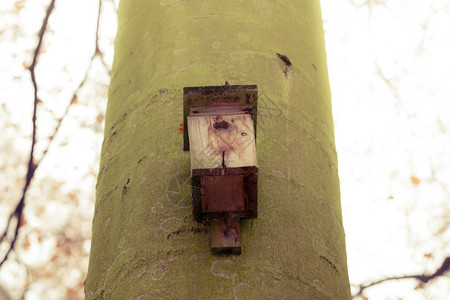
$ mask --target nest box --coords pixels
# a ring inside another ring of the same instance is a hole
[[[257,85],[226,85],[222,86],[184,87],[184,150],[190,150],[190,167],[192,182],[192,193],[193,215],[195,220],[205,224],[210,224],[211,249],[214,254],[226,253],[241,254],[241,248],[239,222],[244,218],[255,218],[257,214],[257,177],[258,171],[256,155]]]

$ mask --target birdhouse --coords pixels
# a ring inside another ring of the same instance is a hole
[[[221,86],[189,87],[184,88],[184,150],[190,150],[190,169],[192,181],[192,193],[193,215],[196,221],[206,224],[210,224],[211,249],[214,254],[226,253],[241,254],[240,230],[239,226],[241,218],[257,218],[257,177],[258,171],[256,155],[256,129],[257,85],[226,85]]]

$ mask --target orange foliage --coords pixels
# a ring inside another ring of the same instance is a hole
[[[411,176],[410,179],[412,183],[412,184],[416,185],[419,185],[420,183],[420,179],[414,176]]]
[[[423,289],[424,288],[424,284],[423,283],[419,283],[414,289],[416,290]]]
[[[25,0],[19,0],[21,1],[16,1],[14,5],[15,7],[17,12],[19,12],[24,6],[24,4]]]

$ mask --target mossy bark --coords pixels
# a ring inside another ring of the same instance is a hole
[[[87,299],[347,299],[350,295],[347,269],[329,86],[319,0],[204,1],[196,0],[120,0],[119,23],[98,182],[90,261],[85,290]],[[183,117],[183,86],[222,85],[227,81],[231,84],[257,84],[259,92],[257,140],[258,176],[258,218],[241,223],[242,256],[212,256],[206,226],[193,222],[189,182],[189,153],[183,151],[183,135],[178,129]],[[285,55],[291,64],[281,57],[277,53]]]

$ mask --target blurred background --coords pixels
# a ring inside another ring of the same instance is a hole
[[[450,254],[450,2],[445,0],[321,0],[331,85],[349,271],[353,295],[358,294],[360,286],[382,279],[408,275],[432,275]],[[37,53],[38,62],[34,70],[38,101],[34,155],[37,168],[26,194],[26,200],[15,248],[0,268],[0,299],[84,299],[83,287],[88,263],[95,192],[115,34],[117,0],[87,0],[57,1],[49,17],[42,44],[36,54],[40,31],[51,0],[1,0],[0,8],[0,236],[6,230],[9,217],[20,201],[26,181],[32,141],[34,90],[29,70]],[[450,294],[450,274],[443,274],[424,284],[415,279],[389,280],[365,289],[354,299],[443,299]],[[5,257],[18,220],[13,219],[0,247],[0,261]]]

